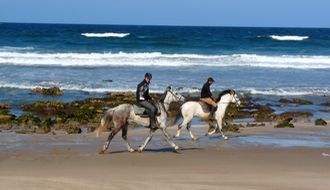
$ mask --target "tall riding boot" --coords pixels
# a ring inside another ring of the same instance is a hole
[[[218,107],[216,106],[217,107],[212,107],[211,112],[210,110],[209,120],[211,121],[215,121],[215,119],[214,115],[217,110]]]
[[[149,127],[152,129],[157,129],[158,127],[158,123],[155,117],[150,117],[150,123]]]

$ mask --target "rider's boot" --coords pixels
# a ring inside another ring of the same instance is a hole
[[[214,107],[213,106],[210,112],[209,119],[211,121],[215,121],[215,113],[217,110],[218,106]]]
[[[150,117],[150,126],[149,124],[150,129],[158,129],[159,127],[158,128],[158,123],[155,117],[153,118],[154,117]]]

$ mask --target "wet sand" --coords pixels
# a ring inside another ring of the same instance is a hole
[[[183,130],[181,138],[174,140],[182,149],[179,154],[173,153],[171,148],[167,145],[160,132],[157,132],[144,153],[128,153],[119,134],[114,140],[110,151],[103,155],[97,154],[108,133],[97,139],[94,134],[68,135],[59,132],[55,135],[19,135],[11,133],[0,133],[0,189],[37,189],[167,189],[251,189],[255,190],[262,189],[309,189],[329,190],[330,184],[330,126],[322,127],[316,127],[309,124],[297,124],[295,129],[275,129],[270,125],[265,127],[243,128],[239,134],[228,133],[230,140],[225,141],[218,135],[207,137],[203,136],[206,130],[206,126],[193,126],[192,131],[201,138],[199,142],[192,142]],[[129,129],[129,139],[136,149],[147,133],[146,129]],[[174,128],[170,128],[169,132],[174,135]]]

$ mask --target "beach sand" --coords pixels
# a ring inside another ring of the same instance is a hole
[[[181,138],[174,141],[182,148],[179,154],[173,152],[165,142],[160,132],[157,132],[144,153],[128,153],[119,133],[111,146],[112,150],[102,155],[97,154],[108,133],[106,133],[99,138],[95,138],[95,134],[67,135],[59,132],[55,135],[19,135],[11,133],[1,133],[0,138],[1,145],[0,158],[0,189],[20,190],[25,189],[68,189],[72,190],[93,189],[191,189],[225,189],[234,190],[247,189],[260,190],[271,189],[292,190],[296,189],[303,190],[320,189],[328,190],[330,186],[330,151],[329,146],[310,147],[306,146],[292,146],[264,145],[257,142],[243,141],[244,137],[263,136],[273,137],[283,140],[283,134],[288,135],[287,140],[293,139],[316,138],[325,143],[329,142],[329,125],[325,127],[312,127],[308,124],[297,124],[295,129],[275,129],[270,125],[265,127],[243,128],[239,134],[229,133],[230,141],[225,141],[218,135],[211,137],[202,137],[206,130],[206,126],[193,126],[192,130],[201,138],[199,142],[191,142],[184,130]],[[129,131],[129,139],[135,148],[142,142],[147,133],[147,129],[133,129]],[[175,128],[170,128],[169,133],[174,134]]]

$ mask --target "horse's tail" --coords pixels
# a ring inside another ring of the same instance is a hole
[[[97,137],[99,137],[106,129],[107,128],[108,128],[112,120],[113,114],[113,113],[115,109],[112,108],[112,109],[107,110],[105,113],[105,114],[101,120],[101,122],[100,126],[97,131],[96,136]]]

